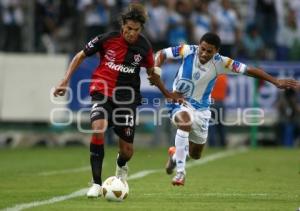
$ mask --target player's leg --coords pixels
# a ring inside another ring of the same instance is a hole
[[[196,160],[201,158],[203,150],[207,141],[210,112],[208,111],[197,111],[193,113],[195,114],[195,120],[193,123],[189,138],[189,157]]]
[[[121,138],[119,140],[119,152],[117,157],[116,166],[116,171],[115,175],[120,178],[124,180],[127,180],[128,174],[128,167],[127,163],[131,158],[133,155],[133,144],[131,143],[129,143]]]
[[[188,161],[190,157],[191,158],[196,160],[201,158],[203,149],[204,149],[205,145],[206,144],[197,144],[193,142],[189,141],[189,153],[186,158],[186,161]],[[176,159],[175,157],[176,147],[173,146],[169,148],[168,153],[170,157],[166,165],[166,170],[167,174],[172,174],[174,169],[175,169],[176,165]]]
[[[90,189],[88,190],[87,195],[89,197],[97,197],[101,195],[101,190],[102,180],[101,176],[102,172],[102,167],[104,156],[104,134],[108,126],[108,114],[110,109],[109,102],[105,102],[107,103],[101,104],[95,103],[92,108],[90,116],[92,124],[91,122],[93,132],[90,144],[90,163],[92,172],[93,182],[93,183]]]
[[[97,197],[102,194],[101,193],[102,178],[101,177],[102,170],[102,166],[104,155],[104,132],[99,132],[105,130],[103,129],[107,127],[107,121],[102,119],[103,120],[97,120],[92,122],[92,128],[95,132],[93,133],[90,145],[90,163],[92,171],[93,183],[92,187],[91,187],[87,193],[88,198],[89,197]]]
[[[177,130],[176,132],[177,134],[178,130],[184,131],[188,131],[190,130],[192,115],[192,111],[186,107],[178,104],[176,103],[171,103],[166,105],[169,109],[169,113],[171,114],[170,118],[172,123],[176,126]],[[176,166],[176,148],[175,146],[171,146],[168,151],[169,157],[166,166],[166,173],[168,174],[172,174]],[[177,135],[176,133],[175,138],[176,140]]]
[[[175,123],[178,129],[177,130],[175,138],[175,144],[176,150],[175,149],[176,170],[176,174],[174,178],[172,180],[172,184],[175,185],[184,185],[186,172],[185,169],[186,159],[188,152],[188,147],[189,133],[191,130],[192,122],[192,118],[190,113],[186,111],[180,111],[175,114]]]
[[[128,172],[128,167],[127,163],[131,158],[133,155],[134,150],[133,148],[133,144],[135,129],[135,116],[136,112],[135,111],[136,107],[134,105],[133,107],[127,108],[123,108],[120,110],[116,112],[116,117],[114,123],[114,129],[115,133],[119,136],[119,150],[116,163],[116,176],[119,177],[124,180],[127,180]]]
[[[193,142],[190,141],[189,144],[189,154],[190,158],[197,160],[201,158],[203,149],[204,149],[205,145],[206,144],[197,144]]]

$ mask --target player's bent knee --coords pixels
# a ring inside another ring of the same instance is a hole
[[[188,113],[184,111],[183,112],[179,112],[181,113],[179,114],[175,117],[175,121],[178,128],[179,129],[183,130],[184,131],[190,132],[192,128],[192,122],[190,117]]]
[[[94,124],[92,127],[93,131],[93,135],[100,139],[104,139],[104,138],[105,134],[104,136],[105,131],[103,127],[102,126],[98,124]]]
[[[100,134],[104,135],[105,132],[107,128],[107,121],[105,120],[96,120],[92,122],[92,128],[94,133],[96,134]]]

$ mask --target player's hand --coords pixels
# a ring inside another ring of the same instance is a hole
[[[167,98],[168,101],[176,103],[184,104],[185,102],[185,100],[182,93],[176,92],[171,92]]]
[[[154,72],[149,76],[148,75],[148,79],[151,85],[153,86],[154,85],[158,85],[160,81],[160,75],[159,75]]]
[[[55,86],[55,89],[53,93],[53,94],[55,97],[60,96],[64,96],[67,90],[67,81],[63,80],[56,88]]]
[[[278,79],[276,84],[277,88],[282,89],[295,89],[299,90],[300,89],[300,85],[299,81],[292,79]]]

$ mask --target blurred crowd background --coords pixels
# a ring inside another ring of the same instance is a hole
[[[144,3],[148,11],[149,19],[144,31],[152,43],[155,50],[168,46],[172,46],[183,43],[197,44],[201,36],[208,31],[214,31],[222,37],[222,44],[221,53],[227,56],[250,59],[271,60],[300,60],[300,0],[150,0],[148,1],[135,1]],[[118,14],[132,1],[126,0],[30,0],[26,1],[18,0],[0,0],[0,27],[1,31],[0,38],[0,50],[6,52],[41,52],[50,54],[75,52],[81,49],[87,41],[98,34],[111,30],[119,30]]]

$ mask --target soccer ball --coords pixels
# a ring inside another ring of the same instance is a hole
[[[105,199],[109,201],[118,201],[118,202],[122,201],[128,197],[129,191],[128,183],[127,182],[122,180],[115,176],[111,176],[104,181],[102,185],[102,192]]]

